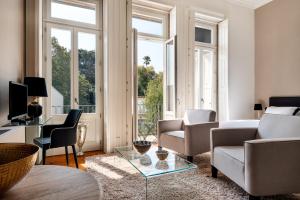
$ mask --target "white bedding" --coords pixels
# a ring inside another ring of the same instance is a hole
[[[229,120],[231,121],[227,121],[219,122],[219,127],[222,128],[257,128],[259,124],[259,121],[261,120]]]

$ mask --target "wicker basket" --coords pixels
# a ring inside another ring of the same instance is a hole
[[[0,143],[0,194],[6,192],[21,180],[31,169],[35,163],[37,158],[37,154],[39,149],[39,147],[30,144],[8,143]]]

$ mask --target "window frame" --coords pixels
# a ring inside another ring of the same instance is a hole
[[[49,38],[51,38],[51,31],[54,27],[54,29],[58,29],[70,31],[71,35],[71,46],[70,77],[70,108],[78,108],[79,105],[73,100],[76,98],[79,100],[79,77],[80,71],[79,73],[78,52],[75,51],[78,50],[78,33],[80,32],[92,34],[95,34],[96,38],[96,52],[95,57],[96,55],[95,66],[95,93],[96,91],[95,102],[96,110],[92,113],[83,113],[85,114],[94,115],[99,112],[100,114],[101,109],[100,107],[102,103],[101,101],[101,97],[99,92],[101,87],[101,82],[99,82],[102,75],[101,70],[101,59],[102,51],[100,45],[102,42],[102,35],[100,31],[95,30],[91,30],[84,28],[78,28],[66,25],[63,25],[55,23],[46,23],[44,26],[45,34],[46,38],[44,40],[44,47],[47,48],[44,52],[45,59],[44,62],[43,73],[46,78],[47,82],[51,83],[48,87],[48,91],[50,91],[50,98],[45,102],[46,106],[46,110],[47,116],[63,116],[67,114],[58,114],[52,113],[52,99],[51,95],[52,79],[52,67],[51,50],[52,46]]]
[[[195,33],[195,28],[197,27],[206,29],[211,30],[211,39],[212,43],[206,43],[195,41],[195,34],[193,39],[194,44],[193,47],[194,47],[194,51],[201,51],[205,50],[212,51],[213,53],[213,78],[215,79],[213,82],[213,89],[216,91],[213,94],[212,106],[215,107],[212,109],[218,110],[218,79],[218,60],[217,56],[218,48],[218,41],[217,24],[212,22],[207,22],[209,21],[198,19],[200,18],[195,18],[195,22],[193,26],[194,35]],[[196,108],[201,108],[201,99],[199,99],[201,92],[197,93],[196,82],[196,78],[194,77],[198,75],[196,74],[195,69],[195,54],[194,52],[193,61],[193,65],[194,63],[193,69],[194,73],[193,82],[193,94],[194,92],[193,101],[193,106]],[[198,74],[200,76],[199,78],[200,82],[199,83],[203,80],[201,80],[201,76],[202,75]],[[199,60],[199,65],[201,62],[201,60]],[[200,53],[199,53],[199,59],[200,57]],[[203,94],[202,97],[203,99]]]
[[[195,38],[193,39],[195,43],[195,46],[200,46],[209,48],[213,48],[216,49],[217,47],[217,25],[215,24],[211,24],[200,20],[196,20],[195,23],[195,25],[193,31],[195,32],[196,27],[199,28],[206,29],[211,31],[211,43],[205,43],[196,41]]]
[[[43,6],[43,21],[46,22],[50,22],[58,24],[70,25],[75,27],[82,28],[87,28],[95,30],[101,30],[102,24],[102,22],[100,16],[102,16],[102,1],[100,0],[53,0],[46,0],[45,4],[47,5]],[[73,3],[84,4],[92,3],[95,4],[96,8],[96,24],[92,24],[76,21],[66,19],[56,18],[51,16],[51,2],[54,1],[58,3],[71,4]]]
[[[136,18],[149,21],[158,22],[162,22],[163,29],[163,33],[162,36],[148,33],[140,32],[138,32],[138,38],[141,38],[147,40],[159,40],[164,42],[168,39],[169,31],[169,14],[170,13],[159,10],[150,8],[146,8],[142,6],[134,4],[133,5],[133,11],[132,18]]]

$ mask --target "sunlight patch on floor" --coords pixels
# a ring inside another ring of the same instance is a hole
[[[101,162],[108,164],[112,166],[117,169],[121,170],[129,174],[133,174],[137,173],[137,172],[133,166],[127,161],[124,159],[117,156],[112,156],[108,157],[105,157],[101,158]]]
[[[94,162],[88,161],[86,161],[86,165],[89,166],[87,167],[97,172],[98,173],[102,174],[106,176],[111,179],[115,179],[115,180],[123,178],[123,176],[108,168],[98,164]]]

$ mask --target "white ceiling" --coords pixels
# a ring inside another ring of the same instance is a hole
[[[236,4],[246,7],[253,9],[255,9],[260,7],[272,1],[273,0],[227,0],[229,1],[235,4]]]

